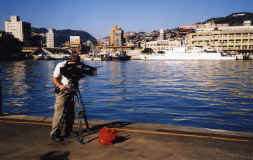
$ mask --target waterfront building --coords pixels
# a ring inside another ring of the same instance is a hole
[[[162,28],[160,31],[160,40],[165,40],[165,36],[164,31]]]
[[[135,33],[137,32],[126,32],[124,33],[125,45],[130,46],[135,46],[133,45],[134,43],[133,44],[134,40],[135,39],[137,34]]]
[[[49,29],[47,33],[46,34],[46,44],[47,48],[54,48],[54,33],[52,29]]]
[[[124,31],[119,27],[116,25],[114,25],[111,30],[110,33],[110,45],[115,46],[122,46],[124,41],[123,34],[124,36]]]
[[[244,26],[251,26],[252,23],[251,20],[245,20],[243,23]]]
[[[31,37],[31,24],[27,22],[24,22],[20,21],[20,17],[18,16],[12,16],[11,15],[10,20],[5,21],[5,31],[12,34],[13,36],[22,42],[27,43],[30,41]]]
[[[100,46],[98,45],[103,46],[109,46],[110,44],[110,37],[109,36],[99,39],[97,39],[97,45]]]
[[[197,24],[189,25],[180,26],[179,29],[188,30],[199,30],[199,31],[212,28],[227,27],[230,25],[226,23],[222,24],[216,24],[212,22],[208,22],[210,23],[201,24]]]
[[[157,52],[155,53],[159,52],[169,49],[182,46],[182,40],[178,39],[170,39],[166,40],[161,40],[153,41],[142,43],[142,48],[150,48],[155,52]]]
[[[197,47],[210,48],[208,47],[214,48],[218,48],[224,51],[236,51],[240,53],[252,53],[253,51],[253,26],[249,26],[247,25],[245,26],[232,26],[220,27],[215,29],[211,29],[208,31],[201,31],[194,33],[188,34],[188,43],[189,47]]]
[[[134,37],[138,34],[135,32],[125,32],[124,35],[125,38],[132,37]]]

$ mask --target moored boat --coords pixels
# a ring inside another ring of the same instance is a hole
[[[108,54],[102,54],[100,55],[101,61],[111,61],[112,59],[112,57]]]
[[[121,51],[121,52],[111,55],[112,59],[112,60],[119,61],[126,61],[131,59],[131,56],[127,55],[125,51]]]
[[[178,48],[173,48],[166,50],[165,51],[165,52],[161,54],[157,53],[149,54],[144,54],[140,55],[140,58],[143,60],[234,60],[241,59],[241,55],[231,55],[225,54],[219,51],[211,50],[207,50],[200,48],[196,47],[189,49],[188,49],[185,47],[176,47]]]
[[[131,59],[131,56],[127,55],[125,51],[121,51],[121,52],[114,53],[100,54],[102,62],[103,61],[126,61]]]

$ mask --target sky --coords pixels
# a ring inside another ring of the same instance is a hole
[[[4,21],[8,20],[13,15],[21,16],[20,17],[22,21],[30,22],[33,27],[38,27],[60,29],[74,29],[86,31],[96,38],[101,38],[109,35],[109,33],[113,25],[117,25],[122,28],[125,32],[150,32],[154,30],[169,29],[184,25],[188,25],[207,20],[207,19],[211,18],[227,16],[236,12],[253,12],[253,0],[0,0],[0,30],[4,30]]]

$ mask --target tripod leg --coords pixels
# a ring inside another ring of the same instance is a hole
[[[82,129],[82,124],[83,126],[82,122],[81,117],[82,119],[81,114],[81,112],[79,112],[78,115],[78,140],[82,145],[83,143],[83,138],[82,134],[83,130]]]
[[[86,131],[89,132],[89,127],[87,118],[85,109],[83,104],[81,100],[80,90],[77,95],[77,97],[79,104],[80,105],[82,106],[79,112],[78,113],[78,122],[79,134],[78,139],[81,144],[84,144],[83,140],[84,136],[82,132],[83,131],[82,128],[83,125],[82,120],[83,120],[86,126]]]
[[[85,122],[86,127],[87,131],[88,132],[90,128],[88,122],[86,112],[87,111],[83,108],[82,112],[84,113],[82,115]]]

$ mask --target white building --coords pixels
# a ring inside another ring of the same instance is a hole
[[[46,34],[46,44],[47,48],[54,48],[54,33],[52,29],[49,29],[47,33]]]
[[[5,21],[5,31],[12,34],[14,37],[18,39],[22,42],[28,42],[30,40],[31,36],[31,24],[27,22],[24,22],[20,21],[20,20],[19,16],[11,16],[10,19],[11,20]]]
[[[164,31],[163,29],[160,29],[160,40],[165,40],[165,36]]]
[[[174,40],[170,39],[168,40],[160,40],[147,42],[144,44],[142,44],[142,47],[145,48],[150,48],[155,52],[163,51],[169,49],[178,47],[182,46],[182,42],[183,44],[182,40]]]
[[[236,26],[222,25],[218,26],[218,24],[214,26],[215,25],[210,25],[206,24],[206,27],[198,28],[197,27],[196,32],[209,32],[217,30],[226,31],[234,31],[253,30],[253,26],[250,24],[252,24],[250,20],[247,20],[242,23],[244,24],[240,26]]]

